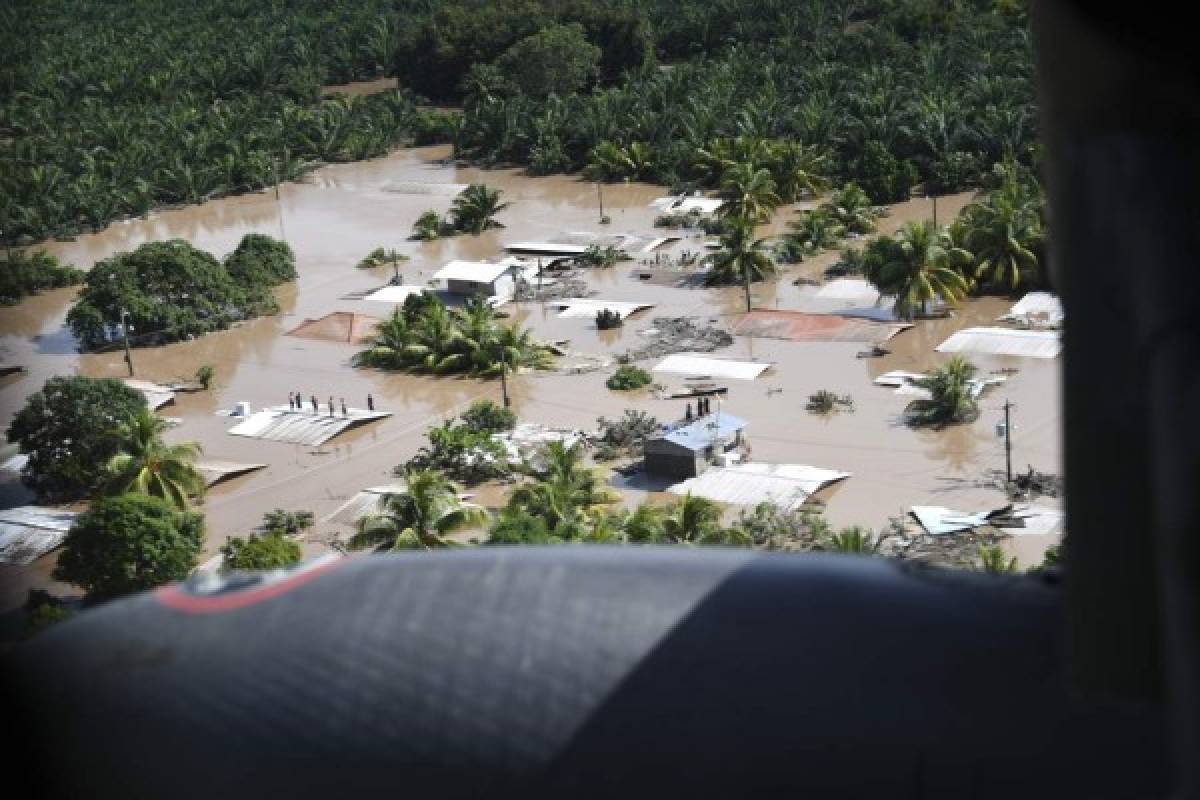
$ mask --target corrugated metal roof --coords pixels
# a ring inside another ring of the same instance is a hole
[[[214,460],[196,462],[195,467],[204,477],[207,486],[211,486],[221,481],[235,476],[265,468],[267,464],[255,463],[244,463]]]
[[[1039,358],[1056,358],[1061,350],[1061,340],[1058,331],[1019,330],[991,327],[975,327],[958,331],[936,347],[937,352],[954,353],[967,352],[984,354],[1017,356]]]
[[[504,249],[511,252],[518,252],[561,256],[580,255],[587,251],[590,245],[554,242],[544,242],[525,241],[506,244]]]
[[[355,494],[345,503],[328,516],[324,521],[354,527],[359,519],[377,511],[380,501],[385,495],[403,493],[408,488],[404,482],[394,484],[367,488]]]
[[[76,512],[36,506],[25,506],[0,511],[0,562],[22,566],[27,565],[60,545],[77,516]]]
[[[364,301],[394,304],[403,304],[409,296],[425,293],[425,287],[417,285],[406,285],[396,286],[388,285],[362,297]]]
[[[126,386],[143,394],[149,407],[155,410],[175,400],[175,393],[170,387],[139,379],[127,378],[122,380]]]
[[[229,430],[229,434],[273,441],[318,446],[349,428],[375,421],[391,415],[391,412],[369,411],[358,409],[348,409],[348,416],[344,417],[337,413],[330,417],[325,407],[317,414],[307,411],[296,411],[281,407],[256,412]]]
[[[751,463],[710,469],[700,475],[669,487],[668,491],[677,494],[689,493],[723,503],[752,506],[765,502],[771,502],[786,510],[797,508],[819,489],[831,483],[850,477],[850,473],[804,465]]]
[[[695,451],[703,450],[718,440],[726,440],[747,426],[745,419],[723,412],[718,412],[698,418],[691,423],[671,430],[658,437]]]
[[[651,202],[651,206],[662,211],[672,213],[686,213],[694,210],[704,214],[714,214],[722,203],[721,198],[668,196],[658,198]]]
[[[883,343],[902,331],[913,326],[909,323],[885,322],[838,313],[815,313],[769,309],[756,309],[744,315],[735,328],[737,335],[784,339],[792,341],[802,341]]]
[[[652,371],[700,377],[709,377],[721,379],[754,380],[772,364],[764,362],[749,362],[707,357],[693,354],[681,353],[668,356],[655,366]]]

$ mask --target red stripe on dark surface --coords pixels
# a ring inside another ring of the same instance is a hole
[[[171,585],[157,590],[155,594],[160,603],[172,609],[192,614],[218,613],[250,606],[281,595],[333,569],[348,559],[339,558],[277,582],[260,587],[214,595],[195,595],[184,590],[181,585]]]

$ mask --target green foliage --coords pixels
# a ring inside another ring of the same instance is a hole
[[[595,323],[598,330],[608,330],[617,328],[623,326],[623,320],[619,312],[604,308],[597,312],[595,319]]]
[[[411,470],[437,470],[454,480],[471,485],[487,480],[507,475],[510,471],[504,447],[492,438],[492,431],[478,429],[468,424],[455,424],[447,419],[442,425],[429,428],[426,432],[428,441],[408,463],[395,469],[395,474],[402,475]]]
[[[984,200],[967,206],[959,219],[964,246],[971,254],[973,276],[988,288],[1006,293],[1014,293],[1040,285],[1044,280],[1041,269],[1041,255],[1044,243],[1043,202],[1040,189],[1031,177],[1023,176],[1017,166],[1012,164],[997,164],[994,173],[1000,184]]]
[[[496,59],[495,65],[522,93],[542,98],[552,94],[567,95],[583,89],[597,77],[602,50],[588,41],[581,24],[572,23],[565,25],[550,25],[516,42]]]
[[[879,552],[880,542],[878,538],[868,530],[854,525],[830,536],[825,545],[825,549],[834,552],[867,555],[873,555]]]
[[[427,549],[450,547],[451,543],[445,536],[458,530],[484,524],[489,516],[481,507],[460,501],[455,486],[437,471],[429,469],[416,469],[404,471],[405,491],[381,496],[378,511],[359,520],[358,531],[350,541],[351,549],[372,548],[382,550]]]
[[[53,578],[81,586],[91,599],[106,599],[151,588],[185,578],[194,567],[204,543],[204,520],[200,514],[178,511],[161,499],[145,495],[129,494],[99,500],[87,511],[77,517],[67,536]]]
[[[409,257],[393,249],[376,248],[360,261],[356,264],[356,268],[363,269],[369,269],[384,266],[392,266],[398,269],[398,263],[409,261]]]
[[[753,163],[739,163],[729,166],[722,174],[718,196],[723,201],[717,211],[719,216],[739,222],[752,224],[766,222],[774,210],[782,201],[776,190],[777,185],[769,170],[755,167]]]
[[[353,360],[357,366],[438,374],[464,373],[487,378],[499,377],[503,363],[510,372],[520,366],[543,368],[549,365],[551,357],[545,346],[534,341],[528,329],[499,325],[494,309],[484,301],[471,300],[461,309],[448,309],[435,295],[408,297],[404,306],[380,323],[367,349],[359,352]]]
[[[919,179],[916,168],[911,161],[900,159],[889,150],[882,142],[868,141],[862,149],[861,153],[851,163],[849,171],[873,203],[879,204],[900,202],[910,198],[912,189]]]
[[[203,389],[208,390],[211,386],[214,376],[214,368],[208,364],[204,364],[199,367],[194,376],[197,383],[201,385]]]
[[[25,608],[26,616],[25,621],[24,638],[29,638],[46,629],[73,616],[75,612],[71,607],[54,597],[44,590],[30,589],[28,593]]]
[[[623,455],[640,455],[645,439],[657,431],[659,426],[656,418],[644,411],[632,409],[626,409],[621,417],[615,420],[609,420],[603,417],[597,419],[597,427],[600,432],[600,444],[595,455],[598,460],[608,460]]]
[[[831,532],[829,525],[818,511],[806,509],[786,510],[773,503],[764,502],[757,505],[752,512],[741,511],[735,527],[741,531],[744,538],[756,549],[792,551],[806,551],[820,548],[829,539]]]
[[[0,264],[0,305],[14,305],[24,297],[49,289],[78,285],[85,279],[85,272],[74,267],[60,264],[56,257],[42,252],[10,251]]]
[[[751,309],[750,283],[763,280],[775,274],[776,266],[765,250],[764,240],[754,238],[753,226],[744,222],[735,224],[730,232],[721,237],[721,248],[712,258],[712,266],[705,278],[707,285],[727,285],[741,283],[745,288],[747,312]]]
[[[979,414],[978,405],[970,392],[970,382],[977,373],[977,368],[960,356],[952,356],[947,362],[925,377],[913,381],[913,385],[930,390],[930,397],[913,400],[905,409],[905,418],[910,425],[939,427],[947,425],[973,421]]]
[[[25,405],[14,417],[7,431],[7,439],[18,444],[21,452],[30,456],[22,475],[23,482],[43,500],[64,501],[79,499],[98,486],[105,475],[105,466],[118,451],[119,443],[118,428],[146,407],[142,394],[113,379],[97,379],[81,376],[49,378],[40,391],[30,396]]]
[[[618,367],[614,373],[605,381],[608,389],[620,391],[639,389],[651,384],[653,379],[650,373],[639,367],[627,364]]]
[[[789,261],[799,261],[806,257],[814,255],[837,246],[848,231],[831,210],[823,207],[815,210],[801,212],[797,219],[789,223],[790,231],[786,236],[783,254]]]
[[[631,259],[623,251],[613,246],[605,246],[591,245],[575,260],[582,266],[589,267],[608,268],[614,266],[618,261]]]
[[[488,433],[497,433],[510,430],[515,427],[517,420],[515,413],[510,409],[503,407],[489,399],[481,399],[475,401],[460,417],[464,424],[475,430]]]
[[[977,568],[985,572],[995,574],[1011,574],[1017,572],[1017,559],[1007,557],[1003,549],[998,545],[979,545]]]
[[[956,246],[945,230],[935,227],[930,221],[906,223],[893,237],[879,237],[869,242],[864,249],[863,261],[865,277],[882,293],[896,296],[895,311],[900,318],[909,319],[928,312],[930,304],[936,300],[954,304],[965,296],[971,285],[961,272],[971,264],[972,254]]]
[[[504,227],[502,223],[494,219],[494,215],[507,208],[511,204],[500,202],[501,190],[491,188],[483,184],[471,184],[455,197],[450,212],[452,228],[456,231],[477,235],[488,229]]]
[[[168,445],[162,441],[161,434],[167,429],[167,422],[143,406],[117,428],[118,452],[108,462],[102,492],[108,495],[131,493],[143,494],[163,499],[178,509],[185,510],[190,506],[189,498],[202,496],[205,489],[204,477],[195,469],[195,462],[202,449],[196,442]]]
[[[280,531],[271,531],[257,535],[252,535],[246,538],[231,537],[220,550],[224,557],[223,568],[230,570],[267,570],[285,568],[293,565],[301,561],[302,553],[300,544],[287,539]]]
[[[518,486],[509,494],[508,508],[514,513],[522,510],[543,520],[547,530],[565,539],[579,538],[581,531],[600,511],[601,507],[615,502],[618,498],[603,488],[596,473],[584,465],[582,445],[567,446],[561,442],[550,442],[543,450],[540,464],[527,463],[524,468],[533,480]]]
[[[284,535],[297,535],[312,527],[314,523],[314,514],[309,511],[289,511],[282,509],[275,509],[265,514],[259,528],[262,533],[278,533]]]
[[[450,140],[445,112],[418,111],[416,98],[406,91],[388,91],[365,97],[319,98],[320,84],[378,77],[390,62],[402,24],[395,18],[392,0],[361,0],[349,5],[306,0],[284,3],[247,3],[242,0],[136,0],[124,3],[15,0],[0,5],[0,109],[4,132],[0,140],[0,230],[7,241],[29,241],[101,227],[114,219],[142,215],[155,208],[253,190],[296,178],[319,163],[369,158],[416,138]]]
[[[235,322],[263,314],[273,313],[279,309],[270,290],[278,274],[294,273],[289,249],[268,237],[249,234],[230,260],[237,277],[212,256],[182,240],[146,243],[131,252],[117,254],[96,264],[88,274],[86,284],[67,316],[69,326],[84,348],[92,349],[120,340],[121,312],[126,310],[131,344],[160,344],[225,329]]]
[[[245,235],[235,250],[226,257],[224,264],[227,272],[236,282],[245,287],[269,287],[293,280],[297,277],[294,254],[287,243],[262,234],[251,233]]]
[[[446,234],[453,232],[449,225],[444,222],[441,214],[435,210],[425,210],[418,218],[414,224],[413,231],[409,238],[413,240],[424,241],[434,240]],[[366,260],[358,265],[363,266]]]

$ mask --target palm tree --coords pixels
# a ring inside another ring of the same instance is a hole
[[[929,304],[936,299],[952,303],[964,298],[969,288],[969,283],[959,270],[970,262],[970,253],[953,246],[944,232],[927,221],[906,223],[894,237],[876,239],[867,245],[864,261],[867,277],[882,293],[896,296],[895,313],[903,319],[911,319],[918,313],[927,313]]]
[[[857,184],[850,182],[833,192],[829,201],[821,205],[849,232],[863,234],[873,231],[876,225],[876,221],[881,214],[880,210],[872,205],[868,196]]]
[[[461,346],[462,335],[455,318],[442,303],[438,302],[424,309],[422,314],[412,323],[411,338],[404,350],[404,361],[420,370],[440,374],[452,372],[463,369],[468,360]]]
[[[833,213],[823,207],[815,210],[801,213],[799,218],[789,224],[791,231],[787,236],[789,243],[794,244],[803,255],[812,255],[837,246],[846,233],[846,228]]]
[[[495,215],[511,205],[500,201],[501,190],[491,188],[483,184],[471,184],[454,199],[450,213],[455,229],[477,235],[490,228],[503,227],[502,223],[494,219]]]
[[[805,194],[818,195],[826,186],[833,167],[829,158],[822,148],[793,141],[783,141],[775,144],[771,149],[770,169],[778,188],[779,197],[785,202],[794,202]]]
[[[1040,215],[1029,197],[1016,180],[1009,180],[983,203],[971,204],[963,214],[966,248],[974,255],[975,277],[992,285],[1015,292],[1024,284],[1036,281],[1038,266],[1037,251],[1040,247],[1042,236]]]
[[[928,390],[931,397],[914,399],[905,409],[905,416],[910,424],[918,426],[930,425],[937,426],[974,420],[978,415],[978,406],[972,393],[971,383],[978,369],[962,356],[952,356],[947,362],[926,376],[913,381],[914,385]]]
[[[662,515],[661,523],[664,540],[671,543],[688,544],[723,543],[724,537],[720,525],[721,509],[714,501],[688,492],[676,503],[669,507]]]
[[[399,280],[398,264],[402,261],[408,261],[409,257],[393,249],[376,248],[356,265],[360,268],[367,269],[382,266],[389,263],[393,265],[394,271],[394,282],[398,284]]]
[[[376,548],[393,550],[442,548],[452,545],[445,537],[452,532],[484,524],[488,518],[487,512],[480,507],[460,500],[455,486],[440,473],[430,469],[413,469],[404,472],[405,491],[382,495],[378,511],[359,520],[358,531],[348,543],[352,549]]]
[[[764,249],[764,240],[753,240],[753,227],[745,222],[737,222],[730,231],[721,238],[722,249],[713,257],[712,267],[707,276],[706,281],[709,285],[726,285],[740,281],[744,287],[747,311],[751,310],[750,282],[764,279],[775,272],[775,265]]]
[[[595,472],[582,464],[583,453],[581,444],[568,446],[561,442],[550,442],[542,452],[540,464],[526,463],[525,468],[536,480],[514,488],[509,498],[509,507],[522,508],[534,515],[544,519],[549,529],[554,531],[577,520],[580,514],[588,515],[600,506],[611,504],[617,500],[616,496],[602,488]]]
[[[397,369],[405,366],[406,350],[412,342],[413,334],[407,317],[401,309],[395,309],[392,314],[377,325],[373,338],[369,341],[368,348],[355,355],[353,363],[357,366],[368,366],[389,369]]]
[[[767,220],[771,212],[780,205],[781,201],[776,191],[776,184],[769,171],[764,168],[756,168],[750,164],[737,164],[725,171],[722,179],[718,195],[723,201],[717,212],[723,218],[759,223]]]
[[[830,536],[826,543],[826,549],[833,552],[873,555],[879,551],[880,542],[872,533],[858,526],[853,526]]]
[[[195,461],[201,452],[200,444],[193,442],[169,445],[162,442],[161,435],[167,428],[167,422],[144,407],[118,429],[119,452],[111,458],[106,467],[107,477],[101,492],[111,495],[133,492],[162,498],[183,511],[190,506],[189,497],[202,497],[205,487],[204,477],[195,469]]]

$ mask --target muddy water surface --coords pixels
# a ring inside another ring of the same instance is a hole
[[[310,509],[321,519],[361,488],[387,482],[392,467],[410,458],[422,443],[424,429],[481,397],[499,398],[499,383],[387,374],[350,368],[353,345],[285,336],[300,321],[340,310],[385,316],[391,307],[341,297],[386,283],[392,269],[357,270],[354,264],[375,247],[394,247],[412,258],[401,266],[407,283],[424,283],[447,259],[494,259],[505,242],[546,238],[563,231],[651,232],[658,187],[637,184],[605,186],[604,204],[613,224],[600,227],[594,185],[566,176],[531,179],[511,170],[483,171],[446,165],[447,148],[418,148],[366,162],[326,167],[278,191],[234,197],[121,223],[74,241],[48,243],[43,249],[82,267],[148,241],[183,238],[222,257],[249,231],[285,237],[295,252],[300,279],[277,292],[283,313],[194,341],[134,350],[137,377],[160,381],[192,375],[203,363],[216,368],[212,391],[182,395],[161,413],[183,420],[168,438],[199,441],[209,458],[269,463],[269,468],[213,488],[205,503],[211,553],[229,536],[247,532],[271,508]],[[975,486],[985,470],[1003,467],[1003,449],[993,430],[1005,397],[1015,402],[1014,463],[1056,471],[1060,460],[1058,363],[1053,361],[975,357],[982,371],[1015,366],[1017,374],[982,398],[983,414],[975,424],[938,432],[911,431],[898,418],[908,398],[871,385],[872,378],[889,369],[923,370],[944,359],[932,349],[955,329],[990,322],[1007,308],[1007,300],[970,300],[951,319],[923,321],[888,343],[891,356],[858,360],[859,344],[817,344],[739,337],[721,356],[770,362],[775,366],[756,382],[732,382],[724,409],[749,420],[748,435],[755,460],[808,464],[850,471],[854,477],[822,493],[832,523],[878,526],[914,502],[970,509],[1002,502],[1001,493]],[[507,306],[509,312],[545,339],[569,339],[574,351],[616,354],[644,340],[640,332],[655,315],[693,315],[731,327],[745,303],[740,289],[677,288],[640,281],[626,262],[587,276],[599,298],[656,302],[616,332],[597,332],[591,319],[563,319],[539,302]],[[26,365],[26,374],[0,382],[0,423],[6,423],[29,395],[54,373],[120,377],[126,373],[120,352],[78,355],[63,322],[76,290],[48,292],[0,312],[0,360]],[[215,413],[243,400],[255,407],[285,403],[289,390],[363,407],[368,392],[393,417],[336,438],[319,449],[230,436],[230,420]],[[522,375],[513,380],[514,407],[524,420],[591,429],[599,416],[617,416],[626,406],[646,409],[663,421],[682,415],[684,402],[609,391],[603,386],[607,371],[582,375]],[[499,216],[506,228],[422,244],[406,239],[418,214],[430,208],[446,212],[451,200],[444,195],[403,193],[395,184],[416,181],[490,184],[503,190],[511,206]],[[813,288],[792,282],[799,276],[816,276],[837,257],[833,252],[788,269],[776,283],[754,287],[755,306],[806,309]],[[854,396],[855,411],[820,418],[803,411],[808,394],[822,388]],[[917,200],[894,207],[880,225],[885,233],[932,212],[930,201]],[[938,201],[938,218],[947,219],[971,198],[964,194]],[[705,236],[688,233],[667,252],[700,251]],[[11,590],[47,570],[7,571]],[[1041,547],[1023,541],[1020,556],[1037,561]],[[784,209],[772,227],[781,229],[793,209]]]

